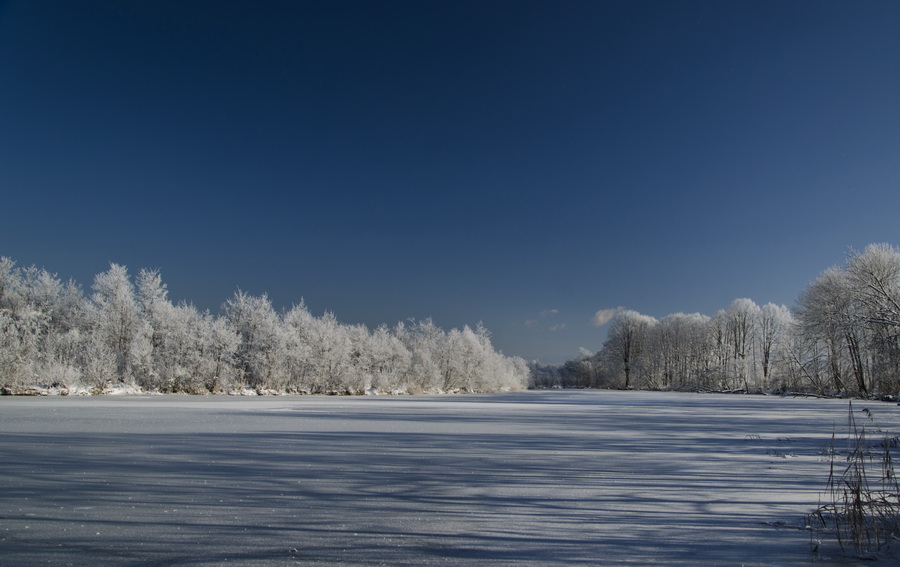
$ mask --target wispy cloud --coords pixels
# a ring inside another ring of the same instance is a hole
[[[597,311],[590,321],[595,326],[599,327],[604,325],[614,318],[624,307],[620,307],[605,309]]]
[[[557,317],[561,312],[557,309],[554,308],[542,310],[535,318],[526,320],[523,325],[527,328],[536,330],[543,329],[553,332],[561,330],[565,328],[566,324],[558,324],[547,327],[545,326],[550,324],[550,319]]]

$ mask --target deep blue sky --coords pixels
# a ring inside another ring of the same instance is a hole
[[[818,273],[870,242],[900,243],[900,3],[825,1],[522,1],[246,2],[171,0],[123,1],[18,0],[0,4],[0,254],[80,281],[88,292],[93,276],[115,263],[160,269],[173,298],[214,310],[237,289],[268,294],[278,308],[305,300],[314,313],[332,310],[341,322],[374,325],[430,316],[445,329],[484,321],[503,353],[555,363],[601,346],[606,329],[590,323],[596,311],[624,306],[658,317],[677,311],[712,313],[739,297],[790,305]]]

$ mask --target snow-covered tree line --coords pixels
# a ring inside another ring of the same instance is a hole
[[[240,291],[224,303],[218,316],[185,303],[173,304],[158,271],[142,270],[133,280],[125,267],[113,263],[109,270],[96,276],[89,297],[74,281],[65,282],[43,269],[17,267],[11,259],[0,257],[0,387],[12,394],[39,385],[100,391],[117,384],[133,385],[148,391],[198,393],[255,392],[322,393],[493,391],[521,389],[527,385],[529,370],[523,359],[506,357],[493,349],[488,331],[481,325],[445,332],[429,319],[370,329],[364,326],[340,324],[330,312],[316,318],[302,302],[284,313],[276,310],[266,296],[252,296]]]
[[[533,383],[537,386],[565,386],[667,389],[702,389],[759,391],[799,391],[848,395],[900,395],[900,250],[886,244],[872,244],[862,252],[852,252],[844,265],[827,269],[801,293],[793,310],[769,303],[761,306],[743,297],[713,315],[675,313],[659,319],[630,310],[621,310],[613,320],[604,347],[595,355],[585,354],[557,368],[533,366]]]

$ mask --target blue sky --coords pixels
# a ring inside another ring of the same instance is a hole
[[[214,310],[238,288],[287,307],[303,298],[315,314],[329,309],[343,322],[369,325],[430,316],[445,329],[484,321],[503,353],[555,363],[601,346],[607,329],[592,324],[596,312],[622,306],[659,317],[678,311],[712,313],[739,297],[792,305],[802,289],[824,269],[870,242],[900,243],[900,8],[897,2],[440,1],[300,2],[10,0],[0,5],[0,254],[78,280],[85,287],[111,263],[160,269],[172,297]]]

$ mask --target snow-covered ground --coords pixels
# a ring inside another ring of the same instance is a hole
[[[832,545],[813,558],[809,550],[810,533],[799,529],[805,514],[817,506],[829,469],[820,453],[835,429],[845,434],[847,401],[753,396],[565,390],[478,396],[366,397],[213,397],[155,396],[0,398],[0,565],[182,566],[229,565],[585,565],[800,566],[816,561],[826,565],[873,564],[842,558]],[[900,407],[887,403],[854,402],[856,410],[870,409],[883,427],[900,432]]]

